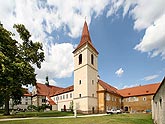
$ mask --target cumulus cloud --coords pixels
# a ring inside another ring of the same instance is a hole
[[[159,77],[159,75],[152,75],[144,77],[144,80],[147,81],[153,80]]]
[[[143,52],[149,52],[152,58],[153,57],[154,57],[160,54],[164,60],[165,58],[165,27],[164,29],[165,25],[165,14],[162,16],[157,20],[156,20],[154,24],[149,26],[146,30],[145,34],[142,40],[139,44],[135,46],[135,49],[140,51]]]
[[[150,2],[143,0],[112,0],[111,2],[109,11],[107,13],[107,17],[111,16],[114,14],[118,13],[120,8],[124,9],[123,10],[123,14],[122,12],[123,17],[127,14],[129,14],[132,18],[134,21],[134,29],[139,31],[144,30],[145,30],[145,33],[142,39],[138,45],[136,45],[134,49],[142,52],[146,52],[152,57],[154,57],[159,55],[163,58],[161,59],[165,59],[165,31],[163,27],[165,27],[165,9],[164,4],[165,6],[165,1],[163,0],[150,0]]]
[[[59,44],[55,43],[57,44],[51,45],[52,46],[48,49],[50,50],[46,52],[45,57],[45,61],[41,64],[42,68],[41,69],[37,69],[36,67],[37,78],[40,79],[45,79],[46,75],[48,75],[50,79],[55,78],[61,78],[70,77],[72,76],[73,68],[73,55],[72,53],[74,49],[74,46],[72,44],[68,43],[63,43]]]
[[[121,77],[123,75],[124,71],[122,68],[120,68],[114,73],[119,77]]]

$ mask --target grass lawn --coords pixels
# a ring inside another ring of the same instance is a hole
[[[8,121],[0,122],[2,124],[34,124],[152,124],[151,114],[120,114],[116,115],[109,115],[97,117],[93,117],[73,118],[42,118],[41,116],[41,119],[22,120],[16,121]]]
[[[46,112],[20,112],[14,115],[6,116],[5,116],[2,114],[0,114],[0,119],[7,118],[19,118],[34,117],[54,117],[69,116],[73,116],[73,113],[71,112],[65,112],[53,111],[50,111]]]

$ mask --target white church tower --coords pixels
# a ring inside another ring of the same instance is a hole
[[[98,53],[94,46],[93,46],[88,29],[88,27],[86,21],[85,21],[84,25],[80,42],[76,49],[73,51],[74,57],[74,107],[76,107],[77,111],[81,113],[96,113],[97,111],[98,106],[97,103],[97,91],[98,73]]]

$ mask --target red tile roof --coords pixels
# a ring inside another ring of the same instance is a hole
[[[37,93],[37,95],[44,96],[52,96],[58,91],[64,88],[48,85],[43,84],[39,83],[36,83]]]
[[[98,54],[98,52],[93,45],[91,40],[90,35],[86,21],[85,21],[82,33],[81,39],[79,44],[75,50],[74,49],[73,53],[86,44],[90,45],[93,50]]]
[[[104,89],[104,90],[117,95],[121,95],[118,93],[118,89],[108,84],[101,80],[98,81],[98,82]]]
[[[24,92],[24,96],[32,96],[31,92],[30,94],[27,88],[23,88]]]
[[[56,103],[52,100],[50,96],[46,96],[48,99],[49,104],[51,105],[55,105]]]
[[[160,85],[160,83],[154,83],[156,84],[151,84],[140,86],[133,87],[131,88],[127,88],[119,90],[117,91],[124,97],[137,96],[144,95],[148,95],[155,94],[157,90]]]
[[[73,85],[68,87],[67,87],[60,90],[55,93],[54,95],[58,95],[63,93],[70,92],[74,90],[74,86]]]

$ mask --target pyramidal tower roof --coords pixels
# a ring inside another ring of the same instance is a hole
[[[96,53],[98,54],[98,52],[93,45],[91,40],[90,35],[88,28],[88,26],[86,22],[85,20],[83,28],[80,42],[76,49],[73,51],[73,53],[86,44],[89,44]]]

